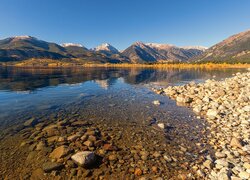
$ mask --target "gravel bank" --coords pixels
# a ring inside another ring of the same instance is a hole
[[[250,179],[250,72],[241,74],[241,73],[234,74],[232,78],[227,78],[222,81],[208,80],[201,84],[190,83],[182,86],[171,86],[165,89],[154,90],[159,94],[167,95],[172,99],[176,100],[177,104],[180,105],[189,106],[199,116],[205,117],[211,126],[206,129],[211,132],[207,137],[209,140],[209,144],[215,149],[215,156],[208,155],[203,163],[199,164],[197,171],[202,178],[211,179]]]

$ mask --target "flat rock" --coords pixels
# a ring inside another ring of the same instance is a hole
[[[49,156],[49,157],[54,159],[58,159],[62,158],[66,156],[70,153],[70,149],[66,146],[63,145],[63,146],[58,147],[55,149],[53,151]]]
[[[42,167],[43,171],[47,173],[52,171],[55,170],[59,170],[63,168],[63,164],[55,162],[47,162],[45,163],[44,163]]]

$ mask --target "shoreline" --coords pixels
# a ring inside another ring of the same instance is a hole
[[[228,64],[224,63],[218,64],[214,63],[200,64],[190,64],[186,63],[174,64],[107,64],[73,64],[69,63],[59,64],[56,63],[46,64],[31,65],[27,64],[5,64],[1,63],[0,66],[3,67],[32,68],[89,68],[87,67],[93,68],[97,67],[110,68],[152,68],[167,69],[171,68],[186,69],[191,69],[195,68],[200,69],[214,69],[233,68],[250,68],[250,64],[240,64],[242,63],[234,64]]]
[[[250,130],[250,83],[250,72],[246,73],[237,73],[233,77],[224,79],[223,81],[208,80],[199,84],[191,83],[181,86],[170,86],[165,89],[160,89],[154,90],[156,93],[168,96],[176,101],[177,105],[186,106],[190,108],[199,116],[205,117],[205,120],[212,126],[206,128],[212,133],[207,137],[210,145],[215,149],[215,157],[213,157],[209,154],[203,163],[199,165],[199,169],[197,172],[201,178],[218,179],[250,179],[250,136],[249,138]],[[203,173],[208,170],[209,174]]]

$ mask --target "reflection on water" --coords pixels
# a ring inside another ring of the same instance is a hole
[[[125,116],[131,113],[123,109],[126,105],[135,107],[145,109],[146,103],[150,104],[156,98],[155,94],[150,91],[150,87],[182,84],[191,81],[202,81],[206,79],[214,77],[218,79],[224,78],[232,75],[232,73],[245,70],[230,69],[220,70],[182,69],[152,69],[130,68],[86,68],[40,69],[28,69],[7,67],[0,67],[0,118],[1,126],[6,125],[10,122],[21,121],[31,116],[48,115],[52,112],[69,107],[78,108],[82,107],[85,112],[87,102],[93,114],[97,114],[100,109],[107,109],[107,102],[112,106],[115,104],[123,110]],[[113,115],[117,112],[112,111]]]
[[[221,69],[217,70],[195,69],[152,69],[130,68],[127,69],[123,68],[81,68],[83,69],[75,68],[49,69],[12,68],[0,67],[0,90],[11,91],[34,91],[40,88],[60,85],[61,84],[76,84],[83,83],[87,81],[93,81],[98,84],[101,88],[107,89],[116,83],[118,79],[122,78],[125,83],[133,85],[136,84],[149,84],[160,85],[175,84],[184,83],[188,81],[202,81],[209,78],[221,79],[232,75],[233,73],[245,70],[240,69]]]

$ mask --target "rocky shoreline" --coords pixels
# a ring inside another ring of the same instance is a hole
[[[140,106],[135,106],[133,101],[129,102],[125,110],[124,103],[119,106],[113,104],[117,101],[114,99],[109,100],[106,96],[95,98],[87,103],[85,98],[78,100],[76,104],[70,104],[60,107],[52,111],[43,111],[39,114],[35,113],[22,114],[13,116],[16,123],[3,129],[0,133],[0,154],[1,158],[0,169],[0,176],[5,179],[142,179],[140,180],[149,179],[191,179],[198,178],[195,173],[196,170],[191,168],[204,161],[207,154],[211,149],[206,140],[205,121],[195,118],[193,113],[188,109],[176,106],[174,102],[167,99],[150,91],[153,96]],[[100,108],[100,100],[108,104],[112,103],[109,110],[106,108]],[[145,104],[147,104],[149,111],[145,110]],[[174,111],[170,109],[174,107]]]
[[[204,117],[210,125],[206,129],[211,132],[207,137],[210,145],[215,149],[215,156],[207,155],[205,160],[197,166],[194,167],[198,175],[203,179],[228,179],[237,180],[250,178],[250,72],[246,73],[236,73],[233,77],[224,79],[223,81],[207,80],[203,83],[197,84],[193,82],[182,86],[170,86],[164,89],[153,89],[156,93],[168,96],[176,101],[177,105],[188,106],[196,113],[198,118]]]

